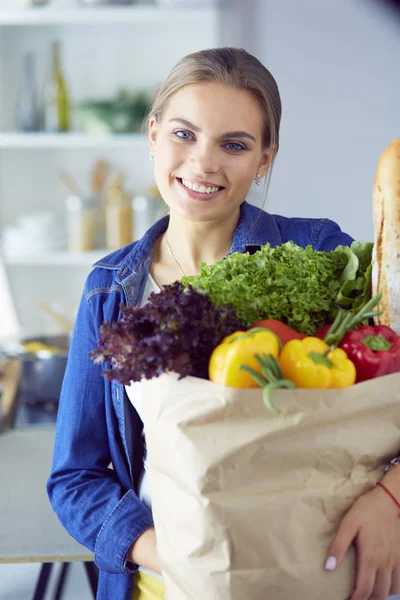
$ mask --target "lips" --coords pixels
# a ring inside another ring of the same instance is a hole
[[[214,182],[205,181],[191,180],[183,178],[177,178],[180,184],[181,184],[186,188],[191,190],[197,193],[214,193],[222,189],[224,187]]]
[[[201,184],[196,182],[196,186],[203,191],[197,191],[185,186],[181,178],[176,178],[177,183],[179,188],[186,198],[190,198],[194,200],[202,201],[202,202],[213,199],[222,192],[223,192],[225,188],[215,185],[205,186],[203,182]],[[187,182],[190,180],[184,180]],[[194,183],[193,181],[188,183]],[[211,191],[206,191],[208,189]]]

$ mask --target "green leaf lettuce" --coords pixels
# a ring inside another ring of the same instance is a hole
[[[346,309],[352,310],[369,299],[364,297],[371,292],[368,283],[372,250],[372,244],[359,242],[354,242],[351,247],[340,246],[331,252],[314,251],[311,245],[303,248],[290,241],[280,246],[274,248],[267,244],[254,254],[242,253],[235,253],[212,265],[200,264],[200,275],[184,277],[181,281],[186,287],[189,283],[196,289],[208,294],[212,303],[218,306],[230,305],[234,308],[240,321],[249,326],[258,320],[268,318],[280,320],[299,332],[311,335],[321,326],[331,321],[339,306]]]

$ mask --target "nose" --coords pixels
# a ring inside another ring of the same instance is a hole
[[[217,149],[210,144],[202,143],[197,142],[193,147],[189,157],[189,162],[192,170],[200,173],[215,173],[219,171],[220,167]]]

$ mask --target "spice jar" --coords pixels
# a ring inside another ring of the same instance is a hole
[[[98,235],[98,212],[96,199],[90,198],[84,198],[74,195],[67,198],[67,228],[68,250],[75,252],[81,252],[95,249]]]
[[[129,199],[129,194],[123,188],[123,178],[121,174],[117,174],[111,180],[108,188],[105,209],[105,236],[107,249],[111,250],[115,250],[129,244],[133,241],[132,220],[132,206]]]
[[[159,219],[168,213],[168,207],[163,200],[156,185],[151,185],[147,187],[146,194],[135,195],[132,201],[133,219],[133,231],[134,239],[136,240],[140,239],[153,224]]]

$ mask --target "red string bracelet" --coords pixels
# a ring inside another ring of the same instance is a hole
[[[398,508],[400,508],[400,503],[396,498],[384,484],[378,481],[376,485],[380,486],[392,499],[394,501]]]

